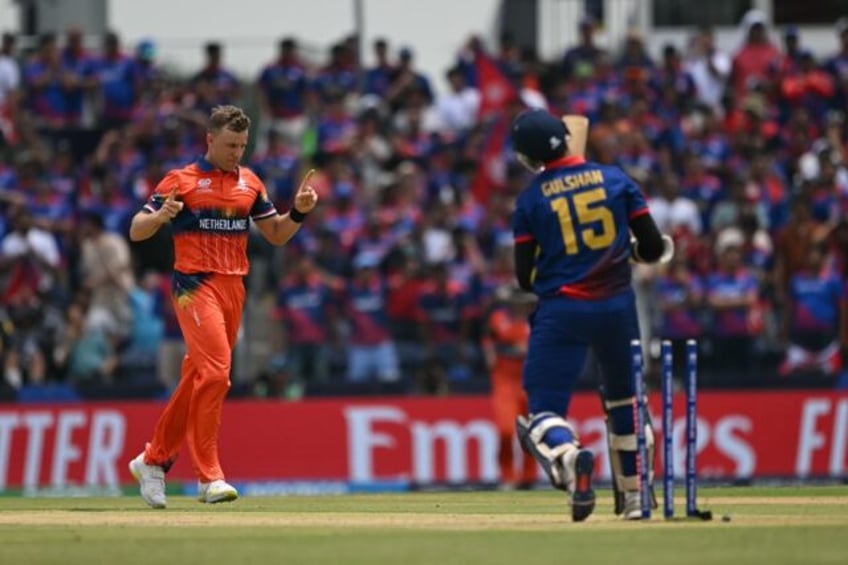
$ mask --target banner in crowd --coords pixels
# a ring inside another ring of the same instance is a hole
[[[253,492],[285,492],[288,484],[316,490],[386,489],[402,489],[446,484],[491,483],[498,481],[497,450],[498,441],[488,396],[433,398],[359,398],[290,402],[239,400],[226,403],[219,450],[228,479]],[[725,480],[844,477],[848,468],[848,393],[794,392],[702,392],[698,399],[698,477]],[[33,404],[0,404],[0,490],[49,491],[79,487],[90,491],[106,491],[133,483],[126,463],[144,448],[163,405],[158,401],[51,405]],[[596,394],[578,394],[572,401],[571,416],[583,443],[598,455],[598,479],[609,480],[604,421]],[[675,398],[674,438],[676,475],[683,475],[685,444],[684,397]],[[168,475],[169,481],[195,483],[186,449]],[[650,398],[654,422],[659,423],[659,396]]]

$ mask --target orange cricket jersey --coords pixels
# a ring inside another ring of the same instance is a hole
[[[494,311],[489,318],[489,326],[488,330],[497,354],[498,358],[523,359],[526,354],[526,346],[530,333],[530,327],[527,319],[512,316],[508,310],[503,307]]]
[[[184,203],[184,207],[172,221],[175,257],[174,270],[182,274],[201,274],[216,273],[228,275],[247,275],[248,263],[246,251],[250,218],[258,220],[275,216],[277,211],[269,199],[263,182],[247,167],[238,167],[236,171],[229,172],[216,168],[203,157],[186,167],[170,171],[160,183],[144,207],[148,212],[156,212],[176,187],[176,198]]]

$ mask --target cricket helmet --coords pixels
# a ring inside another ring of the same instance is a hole
[[[566,136],[570,133],[564,122],[543,109],[531,109],[523,112],[514,119],[511,130],[511,139],[514,151],[532,161],[544,164],[562,157],[566,151]]]

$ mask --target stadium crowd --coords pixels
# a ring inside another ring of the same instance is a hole
[[[524,107],[543,106],[558,114],[577,113],[591,117],[590,157],[620,167],[641,184],[661,229],[674,236],[678,253],[666,268],[637,267],[635,284],[641,297],[643,328],[655,339],[699,339],[705,386],[780,386],[801,374],[808,385],[835,386],[843,369],[848,238],[848,19],[837,22],[832,54],[807,51],[797,28],[773,30],[754,12],[741,23],[740,45],[715,45],[710,29],[695,30],[685,45],[666,45],[658,59],[650,55],[640,34],[632,31],[620,49],[606,50],[595,44],[595,22],[580,21],[580,40],[558,60],[544,61],[505,34],[494,51],[472,36],[446,71],[447,92],[437,92],[416,66],[413,50],[378,40],[372,46],[377,65],[359,69],[356,36],[333,45],[325,62],[305,60],[294,37],[279,41],[279,56],[249,83],[227,66],[222,44],[205,45],[206,65],[188,78],[171,76],[158,65],[155,42],[143,40],[128,53],[115,33],[106,34],[99,49],[88,50],[78,29],[41,37],[32,53],[19,53],[14,34],[4,34],[0,56],[0,308],[2,340],[1,397],[36,398],[48,383],[65,383],[73,394],[109,396],[124,384],[136,394],[156,394],[177,378],[182,349],[169,297],[171,257],[167,229],[151,241],[129,246],[127,224],[167,170],[186,164],[204,153],[205,118],[215,104],[236,103],[252,110],[254,146],[246,163],[262,177],[279,211],[287,210],[302,172],[313,166],[321,203],[290,246],[277,250],[252,237],[248,294],[265,305],[274,348],[266,369],[251,377],[246,393],[297,398],[309,389],[342,390],[353,383],[384,383],[390,390],[438,393],[487,382],[486,321],[503,288],[513,283],[510,215],[515,197],[529,179],[509,148],[509,123]]]

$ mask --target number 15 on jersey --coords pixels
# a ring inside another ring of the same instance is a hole
[[[599,187],[587,191],[575,193],[557,198],[549,203],[558,216],[566,254],[571,255],[577,254],[580,250],[578,239],[588,248],[594,250],[600,250],[609,247],[616,238],[616,228],[612,212],[604,205],[607,197],[605,188]]]

